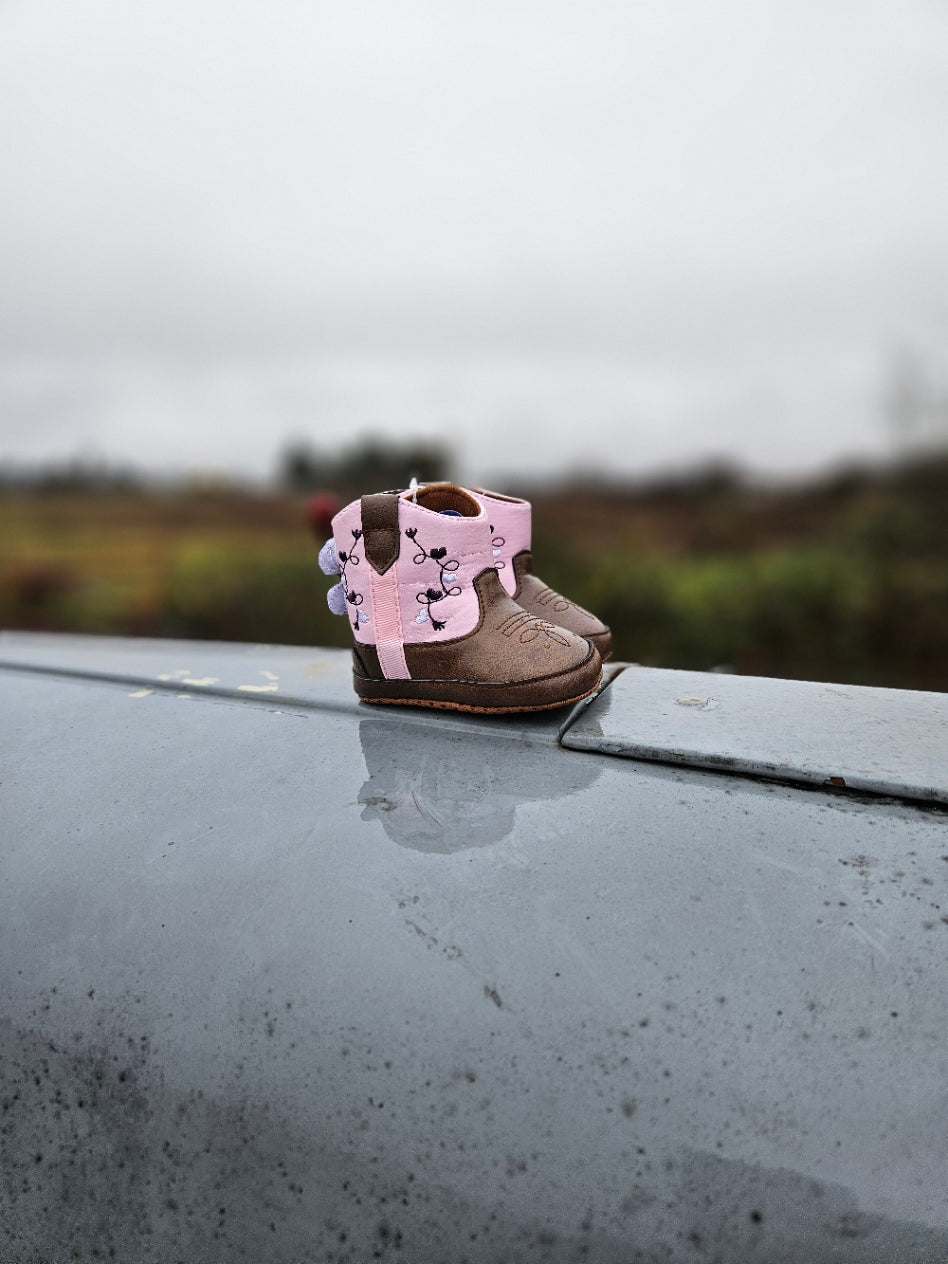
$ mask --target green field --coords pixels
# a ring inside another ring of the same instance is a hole
[[[632,490],[585,488],[535,495],[535,562],[542,579],[598,613],[614,628],[618,658],[655,665],[942,690],[948,689],[948,460],[933,460],[884,475],[861,474],[803,490],[763,492],[723,478]],[[324,595],[330,582],[317,571],[315,543],[305,527],[304,497],[221,490],[210,492],[47,492],[6,490],[0,494],[0,626],[8,628],[346,646],[348,623],[329,614]]]

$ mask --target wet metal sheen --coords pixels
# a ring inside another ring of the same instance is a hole
[[[7,636],[0,640],[0,762],[0,1260],[117,1258],[132,1261],[475,1261],[944,1261],[948,1256],[948,987],[948,817],[940,810],[562,749],[563,715],[497,723],[355,706],[347,693],[348,657],[320,651]]]

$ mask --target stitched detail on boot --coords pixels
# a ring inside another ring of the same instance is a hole
[[[447,557],[448,550],[446,546],[425,547],[417,540],[417,527],[405,528],[405,534],[416,550],[411,560],[418,566],[429,565],[429,574],[435,575],[429,564],[434,564],[438,569],[437,583],[440,587],[430,586],[416,594],[416,602],[422,607],[414,621],[419,624],[429,621],[432,631],[442,631],[448,621],[445,615],[438,619],[431,609],[446,598],[460,596],[462,587],[449,581],[459,569],[459,559]]]
[[[506,542],[503,536],[494,534],[494,527],[491,523],[489,527],[492,539],[492,553],[494,561],[494,567],[499,571],[505,568],[506,563],[501,558],[502,551]]]
[[[523,611],[518,611],[495,626],[507,638],[517,638],[523,645],[535,640],[542,635],[563,646],[570,646],[570,639],[554,626]]]
[[[536,595],[534,599],[538,604],[545,606],[552,605],[554,611],[558,612],[562,612],[569,609],[571,603],[564,598],[559,594],[550,588],[547,587],[540,590]]]
[[[337,550],[337,555],[340,566],[341,581],[345,592],[345,601],[353,607],[352,614],[352,624],[354,631],[358,631],[361,624],[368,623],[368,616],[359,607],[363,604],[364,595],[353,587],[350,569],[357,567],[361,564],[361,560],[356,553],[356,548],[362,537],[362,529],[352,529],[353,544],[349,550]]]

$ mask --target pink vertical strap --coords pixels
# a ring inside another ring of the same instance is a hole
[[[398,599],[397,565],[393,565],[382,576],[370,569],[371,588],[377,652],[384,677],[390,680],[406,680],[411,678],[407,666],[404,649],[404,639]]]

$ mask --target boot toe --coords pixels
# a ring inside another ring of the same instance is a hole
[[[613,650],[613,644],[612,635],[609,629],[605,625],[601,625],[602,631],[587,633],[586,635],[596,648],[603,662],[605,662],[612,656]]]
[[[596,616],[545,585],[540,578],[525,569],[521,576],[515,599],[522,608],[532,614],[593,643],[604,661],[612,655],[612,636],[608,627]]]

